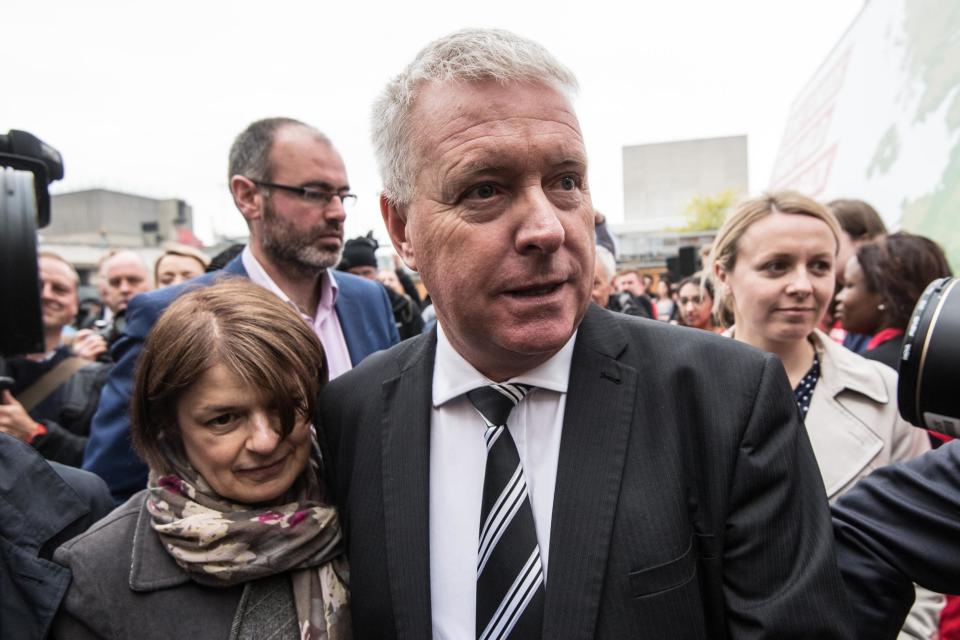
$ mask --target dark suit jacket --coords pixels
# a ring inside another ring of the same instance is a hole
[[[829,515],[823,484],[782,367],[776,358],[712,334],[619,315],[591,306],[580,327],[572,360],[555,491],[543,638],[843,638],[848,611],[833,554]],[[431,636],[428,511],[431,390],[436,339],[433,332],[376,355],[325,388],[320,409],[333,459],[335,490],[348,538],[354,629],[361,638],[423,638]]]
[[[0,434],[0,638],[7,640],[23,640],[44,638],[70,582],[70,572],[50,560],[55,549],[64,542],[82,533],[95,522],[109,513],[113,506],[106,485],[97,476],[74,468],[47,462],[30,446],[6,434]]]
[[[858,638],[876,640],[896,637],[914,600],[914,582],[938,593],[960,593],[960,441],[954,441],[913,460],[881,468],[859,482],[836,503],[833,509],[838,561],[852,606]]]
[[[83,468],[98,474],[106,481],[115,499],[119,503],[146,486],[147,467],[132,450],[129,441],[129,412],[135,365],[148,333],[164,310],[183,293],[201,286],[208,286],[225,275],[248,277],[238,255],[221,271],[210,273],[178,286],[161,289],[136,296],[130,303],[126,314],[128,319],[124,334],[111,349],[115,365],[103,390],[97,412],[94,416],[84,457]],[[353,365],[376,351],[387,348],[399,341],[389,302],[382,285],[339,271],[335,276],[339,289],[335,307]]]

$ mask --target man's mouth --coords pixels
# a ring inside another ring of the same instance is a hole
[[[563,286],[564,282],[549,283],[534,285],[508,291],[508,294],[517,297],[529,297],[529,298],[546,296],[556,292],[559,288]]]

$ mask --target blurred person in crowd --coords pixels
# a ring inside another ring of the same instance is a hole
[[[644,281],[640,275],[636,270],[624,270],[617,274],[614,279],[614,287],[617,293],[629,293],[640,308],[640,312],[631,314],[649,318],[656,318],[656,311],[652,302],[646,292]]]
[[[55,638],[327,638],[334,640],[351,637],[347,567],[338,517],[323,481],[322,464],[312,420],[317,394],[327,377],[323,350],[314,332],[290,306],[263,288],[239,278],[181,295],[160,317],[143,346],[132,398],[131,436],[135,449],[150,467],[149,485],[91,529],[58,549],[54,559],[72,572],[72,580],[52,630]]]
[[[382,269],[376,275],[378,281],[392,291],[400,295],[406,295],[402,285],[394,270]]]
[[[106,350],[106,341],[92,330],[81,330],[74,335],[71,344],[61,344],[62,329],[74,321],[77,310],[79,278],[73,266],[57,254],[42,250],[39,255],[39,272],[45,352],[6,359],[6,373],[15,380],[11,389],[0,392],[0,431],[31,445],[48,459],[73,466],[81,464],[90,424],[110,367],[95,360]]]
[[[355,201],[340,154],[325,135],[307,124],[288,118],[270,118],[254,122],[238,135],[229,152],[228,179],[233,200],[250,230],[250,244],[221,270],[180,284],[136,297],[128,308],[126,332],[111,350],[116,363],[93,421],[90,440],[84,455],[84,468],[95,472],[106,480],[116,500],[122,501],[146,485],[147,468],[129,446],[129,406],[135,364],[151,327],[171,302],[188,290],[230,275],[245,277],[292,305],[323,343],[331,379],[342,374],[370,354],[396,343],[398,339],[388,299],[383,286],[342,272],[332,273],[341,256],[346,205]]]
[[[615,274],[613,281],[614,294],[611,298],[611,302],[608,308],[612,310],[640,317],[655,318],[655,310],[651,300],[646,294],[639,273],[633,270],[628,270]]]
[[[148,267],[140,254],[129,250],[122,250],[113,254],[104,262],[103,270],[106,281],[105,296],[105,301],[115,316],[125,311],[131,299],[138,294],[152,290],[153,286]]]
[[[378,276],[379,271],[376,255],[378,243],[371,233],[367,235],[349,240],[345,244],[343,256],[338,269],[374,281],[380,281],[386,287],[400,341],[422,333],[423,323],[419,306],[404,291],[395,271],[392,278],[397,281],[399,291],[383,283]]]
[[[63,543],[82,533],[112,510],[113,502],[105,483],[97,475],[53,462],[48,462],[37,452],[16,438],[0,433],[0,568],[0,636],[5,640],[35,640],[47,637],[54,616],[70,582],[69,571],[51,561],[54,551]]]
[[[846,264],[844,285],[837,297],[837,317],[847,331],[870,336],[870,340],[861,356],[878,361],[898,370],[903,336],[915,305],[928,284],[935,279],[952,275],[946,256],[938,244],[926,237],[905,232],[898,232],[861,245]]]
[[[374,105],[374,137],[384,187],[380,208],[395,248],[433,296],[438,329],[375,355],[325,388],[319,407],[335,464],[335,486],[350,550],[353,617],[357,637],[488,637],[673,638],[686,637],[847,638],[844,595],[834,560],[824,489],[777,359],[713,335],[625,317],[590,304],[595,271],[595,228],[585,147],[570,99],[576,80],[545,48],[500,30],[466,30],[434,41],[389,85]],[[496,506],[507,493],[517,498],[509,510]],[[507,525],[496,536],[493,521]]]
[[[615,259],[618,254],[618,250],[617,241],[614,235],[610,232],[605,215],[598,210],[594,210],[595,237],[596,245],[607,249]]]
[[[658,319],[663,321],[668,322],[674,319],[675,311],[675,304],[670,292],[670,283],[665,277],[661,276],[658,280],[656,286],[656,295],[655,299],[656,313]]]
[[[835,294],[839,292],[843,285],[846,265],[855,254],[859,246],[887,233],[883,220],[875,209],[865,201],[854,199],[835,199],[826,204],[827,209],[835,216],[841,228],[839,252],[837,256],[835,274],[837,284]],[[857,353],[862,353],[870,339],[869,335],[845,331],[835,317],[834,309],[830,306],[823,322],[831,328],[830,337]]]
[[[682,280],[679,285],[677,304],[679,309],[680,322],[682,325],[709,331],[716,333],[720,333],[724,330],[716,324],[713,313],[714,303],[714,296],[713,285],[710,279],[695,274]]]
[[[889,368],[859,356],[828,339],[817,327],[833,296],[835,284],[834,270],[841,232],[835,218],[826,208],[797,192],[783,191],[745,200],[732,211],[716,236],[711,254],[711,270],[724,297],[731,301],[736,323],[728,332],[736,339],[778,356],[784,365],[820,468],[829,500],[834,500],[874,469],[894,461],[913,459],[931,448],[925,434],[900,418],[897,405],[897,376]],[[942,596],[923,591],[903,633],[929,638],[936,630],[943,603]]]
[[[170,286],[186,281],[204,274],[210,262],[209,258],[199,250],[183,245],[174,245],[166,248],[165,252],[157,260],[155,264],[155,279],[158,288]]]
[[[609,308],[610,300],[613,293],[613,276],[616,272],[616,264],[615,259],[610,251],[605,247],[598,245],[595,250],[595,263],[593,285],[591,293],[591,298],[593,302],[602,308]]]

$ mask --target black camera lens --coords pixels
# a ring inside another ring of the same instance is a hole
[[[957,373],[960,366],[960,289],[957,285],[960,280],[953,278],[940,278],[930,283],[919,300],[906,329],[901,355],[898,394],[899,409],[903,418],[913,424],[960,438],[960,387]]]

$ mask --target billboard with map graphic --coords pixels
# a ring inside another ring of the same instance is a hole
[[[874,205],[892,230],[901,229],[929,236],[943,245],[955,270],[960,266],[960,1],[956,0],[870,0],[792,105],[770,181],[770,189],[792,188],[824,201],[841,197],[860,198]]]

